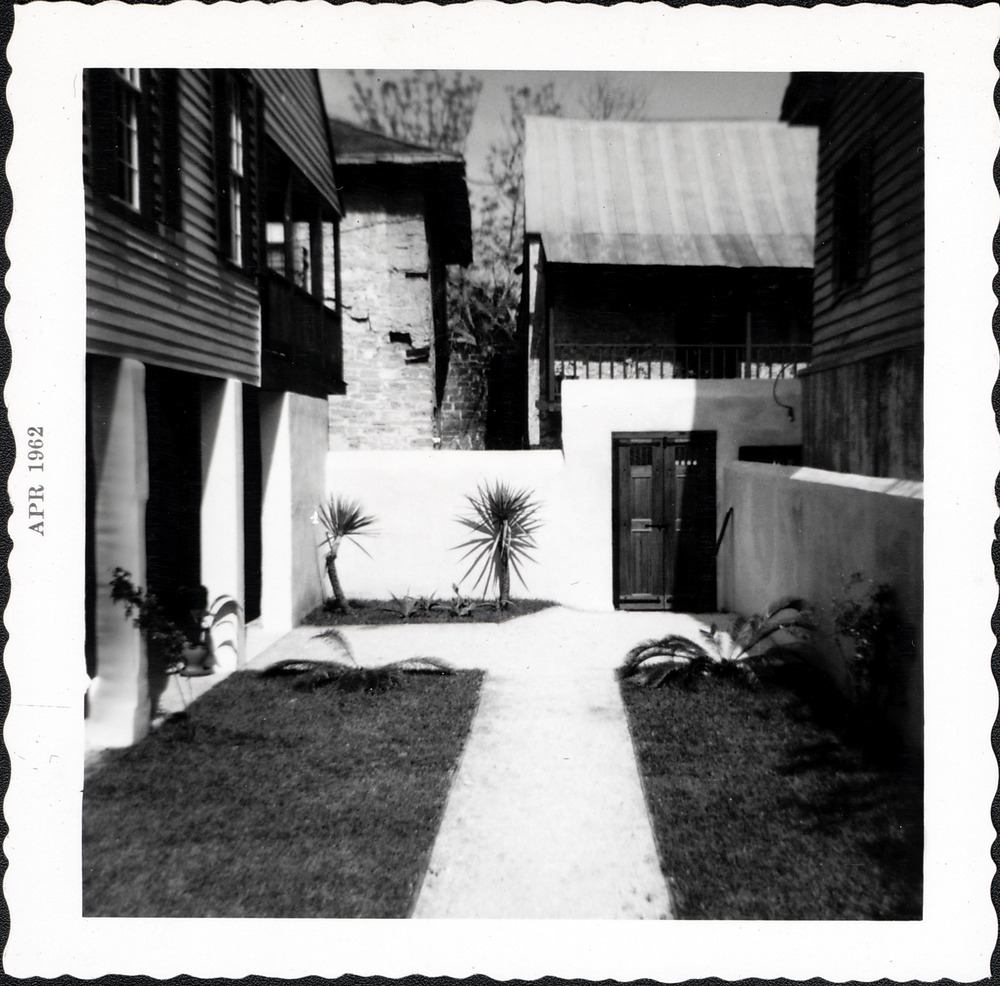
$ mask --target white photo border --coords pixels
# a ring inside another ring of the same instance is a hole
[[[1000,455],[989,395],[997,378],[997,351],[990,328],[994,310],[992,244],[1000,213],[992,172],[1000,134],[993,98],[998,7],[949,5],[815,7],[540,4],[459,4],[199,3],[181,0],[169,5],[32,3],[15,8],[8,92],[15,136],[7,166],[13,197],[7,325],[14,356],[5,394],[15,443],[22,450],[27,428],[44,424],[46,439],[46,530],[41,538],[26,531],[27,473],[21,456],[12,467],[7,667],[13,699],[4,730],[12,773],[5,805],[9,867],[3,886],[12,919],[3,965],[11,976],[192,975],[200,977],[426,975],[681,981],[694,978],[985,979],[996,940],[990,811],[998,776],[990,735],[998,704],[989,660],[995,643],[989,624],[998,593],[990,553]],[[925,688],[926,692],[926,839],[925,916],[921,922],[445,922],[86,919],[81,917],[80,809],[83,772],[83,594],[85,289],[80,80],[85,65],[358,67],[681,71],[903,71],[924,73],[926,100]]]

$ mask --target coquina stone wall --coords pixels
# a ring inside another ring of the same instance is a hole
[[[423,193],[418,189],[354,188],[345,196],[346,214],[341,226],[341,277],[345,395],[330,399],[330,448],[384,450],[432,448],[434,444],[435,394],[434,368],[435,364],[431,272]]]

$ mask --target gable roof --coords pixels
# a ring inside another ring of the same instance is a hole
[[[456,163],[464,165],[464,159],[461,154],[443,151],[409,143],[365,129],[340,119],[330,118],[329,125],[338,163],[345,165],[367,165],[380,163],[401,164],[437,164]]]
[[[468,266],[472,260],[471,210],[463,155],[407,143],[360,127],[342,120],[330,118],[329,123],[336,164],[348,196],[353,183],[369,180],[414,185],[425,189],[428,214],[437,225],[444,264]]]
[[[756,121],[662,122],[568,120],[554,117],[526,118],[525,173],[525,232],[540,235],[548,262],[586,264],[811,268],[813,264],[817,139],[815,128]]]

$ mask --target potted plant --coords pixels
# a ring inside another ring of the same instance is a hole
[[[205,586],[181,589],[176,592],[176,604],[171,614],[157,596],[134,585],[130,573],[119,567],[114,570],[111,584],[112,601],[124,603],[126,616],[142,634],[151,653],[165,674],[175,674],[185,677],[199,677],[214,674],[215,660],[210,633],[213,621],[208,612],[208,595]]]

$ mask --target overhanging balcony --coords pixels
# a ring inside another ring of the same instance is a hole
[[[274,271],[267,270],[262,280],[262,388],[272,390],[285,390],[313,396],[324,396],[345,391],[342,376],[342,339],[339,313],[328,307],[320,300]]]
[[[811,346],[807,344],[754,345],[724,344],[688,345],[664,344],[619,344],[555,343],[552,368],[554,381],[573,379],[774,379],[781,377],[795,377],[809,362]]]

